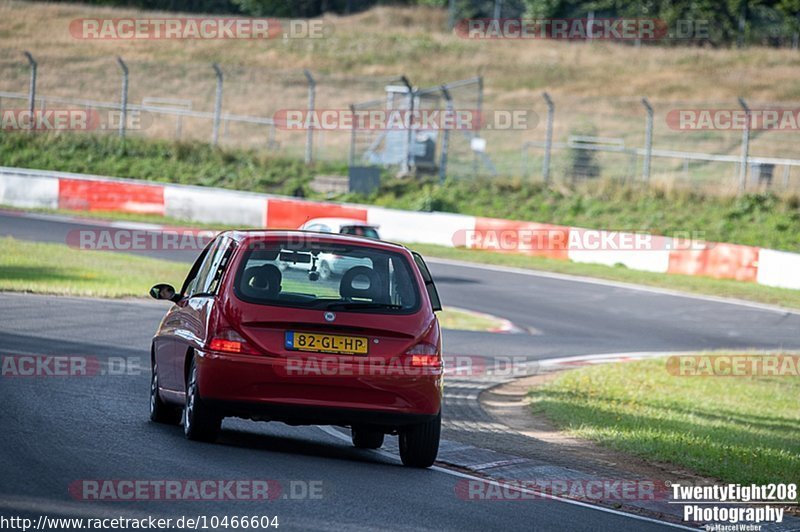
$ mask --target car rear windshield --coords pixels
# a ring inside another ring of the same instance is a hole
[[[340,232],[343,234],[362,236],[375,239],[379,239],[379,235],[376,229],[372,227],[368,226],[354,225],[345,225],[347,226],[342,226]]]
[[[242,300],[258,304],[343,311],[389,313],[412,313],[420,307],[420,297],[415,276],[407,259],[402,254],[363,246],[346,244],[328,244],[311,241],[301,244],[294,242],[257,242],[248,246],[235,278],[235,294]]]

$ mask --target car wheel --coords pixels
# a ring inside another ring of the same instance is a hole
[[[187,439],[198,441],[213,442],[218,436],[221,426],[221,417],[211,412],[199,396],[197,380],[197,369],[194,357],[190,366],[186,387],[186,402],[183,411],[184,434]]]
[[[365,428],[353,427],[351,430],[351,435],[353,444],[356,448],[365,449],[378,449],[383,445],[385,433]]]
[[[179,424],[181,417],[181,408],[165,403],[160,397],[158,393],[158,366],[154,361],[152,370],[150,392],[150,420],[154,422],[175,425]]]
[[[325,280],[329,279],[332,275],[332,271],[328,262],[322,261],[318,267],[318,271],[320,279]]]
[[[401,430],[399,436],[399,449],[402,462],[405,466],[421,468],[426,468],[432,466],[438,454],[441,428],[441,413],[434,420],[416,425],[411,426]]]

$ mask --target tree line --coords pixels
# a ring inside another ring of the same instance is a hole
[[[365,10],[378,5],[422,5],[450,10],[450,21],[479,17],[486,18],[498,16],[505,18],[529,17],[534,18],[651,18],[660,20],[671,29],[703,27],[703,35],[685,41],[686,44],[717,46],[742,46],[747,44],[798,47],[800,36],[800,0],[516,0],[84,0],[86,4],[196,13],[234,14],[261,17],[316,17],[326,13],[349,14]],[[681,43],[680,38],[666,42]]]

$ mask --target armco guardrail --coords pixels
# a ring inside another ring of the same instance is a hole
[[[578,262],[625,266],[637,270],[732,279],[778,287],[800,289],[800,254],[746,246],[621,232],[596,230],[438,212],[417,212],[354,204],[309,201],[295,198],[222,189],[47,171],[0,167],[0,204],[12,206],[156,214],[206,223],[292,229],[311,219],[321,217],[344,217],[357,219],[380,225],[382,236],[389,240],[533,255]]]

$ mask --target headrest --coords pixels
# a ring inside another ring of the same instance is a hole
[[[269,298],[273,298],[277,296],[281,289],[282,274],[276,266],[271,264],[265,264],[261,266],[247,268],[243,273],[241,284],[242,292],[253,297]]]
[[[355,266],[347,271],[343,276],[340,283],[340,293],[341,297],[346,299],[355,298],[369,299],[374,301],[380,297],[381,291],[381,280],[377,273],[371,268],[364,266]]]

